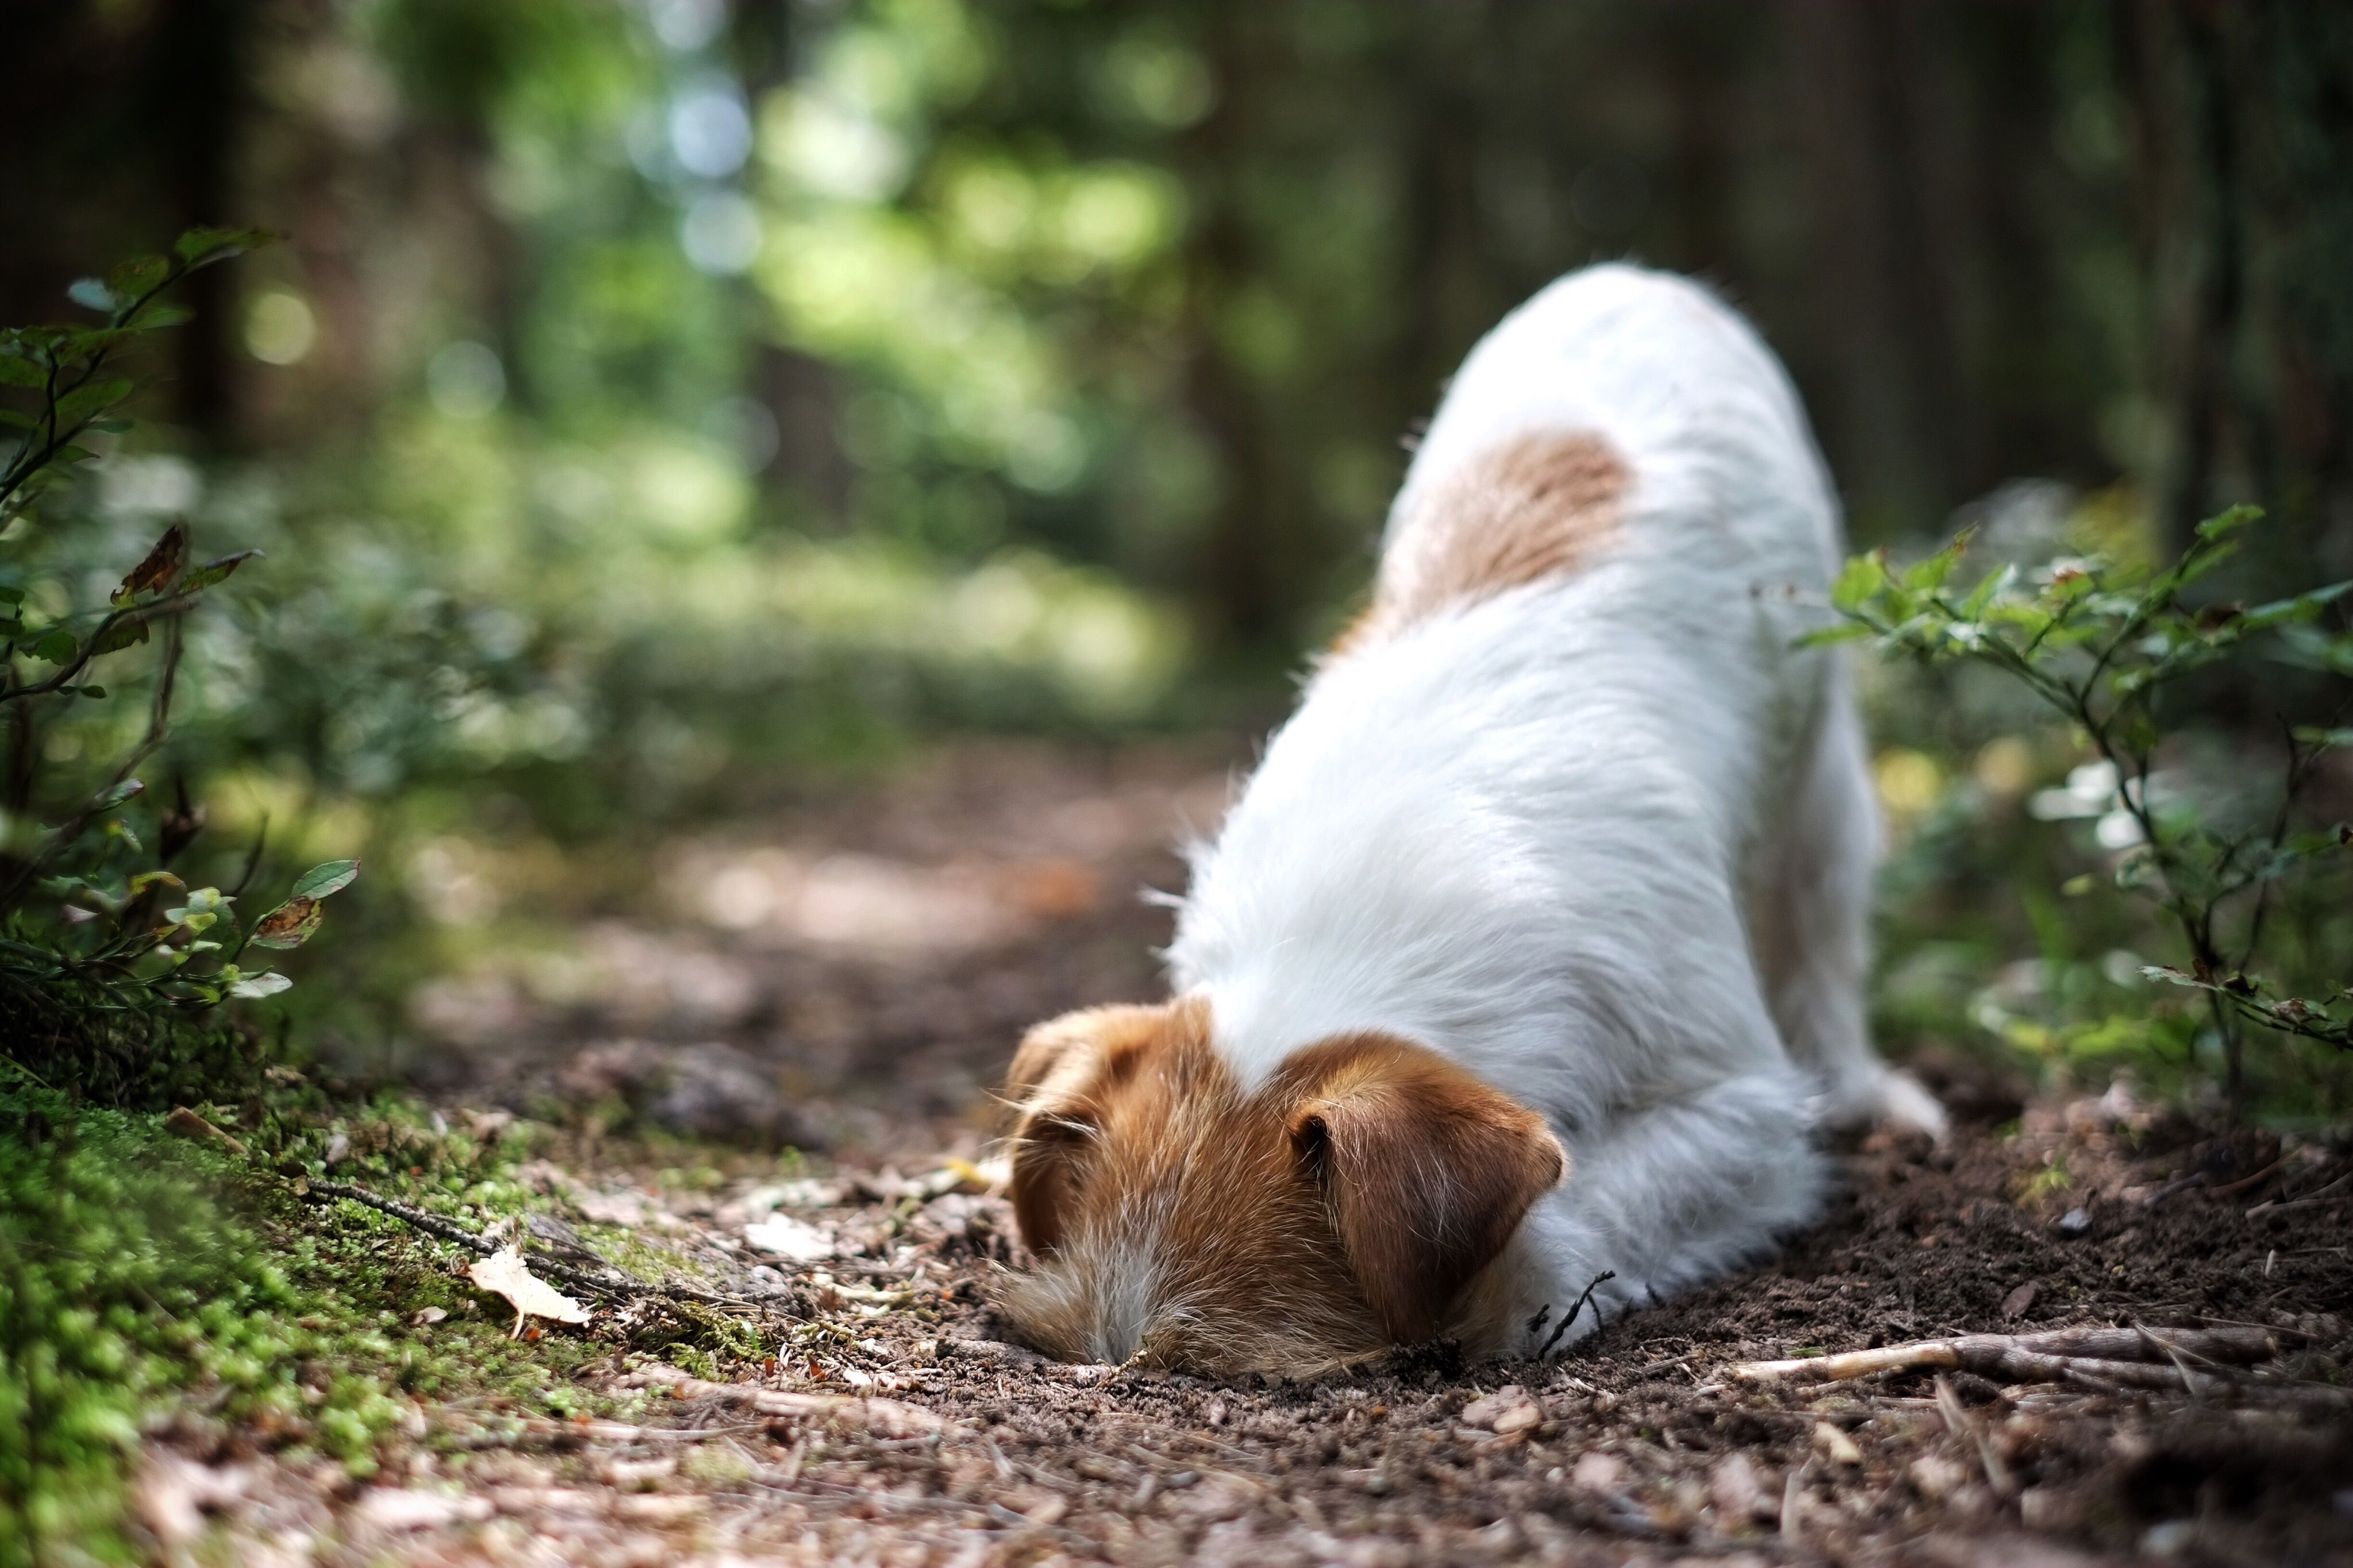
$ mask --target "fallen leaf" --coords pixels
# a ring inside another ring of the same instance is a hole
[[[2017,1287],[2008,1293],[2000,1304],[2000,1315],[2006,1321],[2014,1321],[2022,1316],[2032,1305],[2038,1295],[2038,1284],[2031,1280]]]
[[[744,1226],[741,1234],[747,1244],[765,1253],[797,1263],[813,1263],[834,1258],[839,1250],[837,1241],[828,1232],[780,1213],[769,1218]]]
[[[517,1310],[513,1337],[521,1337],[527,1316],[537,1316],[576,1325],[588,1321],[588,1312],[578,1303],[532,1274],[518,1250],[510,1246],[469,1266],[469,1277],[480,1289],[502,1296]]]

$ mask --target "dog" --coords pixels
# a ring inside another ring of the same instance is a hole
[[[1476,346],[1445,395],[1391,510],[1371,605],[1324,657],[1211,843],[1196,847],[1169,959],[1171,1000],[1075,1012],[1032,1030],[1010,1067],[1012,1207],[1035,1267],[1013,1276],[998,1302],[1024,1338],[1065,1359],[1233,1373],[1307,1373],[1443,1336],[1474,1354],[1540,1354],[1576,1342],[1610,1316],[1750,1261],[1817,1215],[1827,1182],[1818,1130],[1872,1119],[1942,1131],[1936,1100],[1873,1053],[1862,999],[1878,818],[1861,727],[1840,651],[1806,646],[1843,550],[1836,501],[1792,385],[1740,316],[1693,281],[1622,264],[1569,274],[1514,312]]]

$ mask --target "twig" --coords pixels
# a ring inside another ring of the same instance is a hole
[[[1599,1285],[1616,1279],[1615,1271],[1604,1271],[1590,1281],[1567,1312],[1554,1328],[1553,1331],[1537,1353],[1538,1359],[1549,1354],[1582,1310],[1591,1300]],[[1597,1329],[1600,1326],[1599,1308],[1596,1307]]]
[[[2266,1213],[2292,1209],[2322,1202],[2353,1181],[2353,1173],[2348,1173],[2312,1193],[2297,1198],[2269,1200],[2247,1209],[2245,1217],[2252,1218]]]
[[[2279,1349],[2271,1331],[2261,1329],[2214,1329],[2158,1331],[2134,1328],[2063,1330],[2024,1335],[1966,1335],[1819,1357],[1740,1363],[1730,1369],[1732,1376],[1745,1380],[1808,1383],[1846,1381],[1890,1372],[1925,1370],[1967,1370],[1983,1376],[2025,1381],[2054,1377],[2060,1363],[2091,1363],[2080,1369],[2091,1376],[2108,1375],[2124,1363],[2137,1363],[2136,1372],[2147,1372],[2151,1352],[2162,1346],[2217,1362],[2243,1363],[2270,1359]],[[2161,1375],[2166,1385],[2175,1381],[2169,1369]]]
[[[889,1398],[858,1395],[816,1394],[768,1388],[759,1384],[709,1382],[668,1366],[647,1366],[632,1373],[628,1381],[641,1385],[667,1387],[677,1399],[711,1398],[774,1417],[842,1423],[884,1438],[932,1436],[958,1429],[955,1424],[923,1407]]]
[[[2284,1154],[2253,1174],[2211,1190],[2211,1195],[2219,1198],[2230,1197],[2256,1187],[2274,1174],[2286,1162]]]

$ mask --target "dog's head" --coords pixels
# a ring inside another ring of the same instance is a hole
[[[1008,1092],[1020,1112],[1014,1136],[1011,1194],[1022,1236],[1038,1262],[1003,1292],[1000,1304],[1029,1340],[1065,1359],[1158,1364],[1210,1373],[1315,1370],[1443,1332],[1465,1285],[1502,1250],[1532,1202],[1562,1177],[1566,1157],[1541,1118],[1425,1047],[1378,1033],[1335,1037],[1293,1053],[1261,1084],[1247,1089],[1213,1048],[1208,1005],[1190,997],[1157,1006],[1105,1007],[1069,1015],[1033,1030],[1016,1055]]]

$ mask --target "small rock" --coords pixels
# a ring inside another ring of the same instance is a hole
[[[2057,1223],[2057,1228],[2061,1235],[2070,1237],[2079,1237],[2088,1233],[2092,1225],[2092,1220],[2087,1209],[2081,1207],[2074,1207],[2066,1212]]]
[[[1613,1456],[1597,1449],[1588,1451],[1577,1459],[1569,1475],[1570,1484],[1580,1489],[1595,1492],[1614,1492],[1621,1487],[1627,1476],[1626,1465]]]
[[[177,1545],[192,1540],[201,1530],[201,1511],[219,1509],[237,1500],[249,1487],[253,1473],[242,1468],[212,1468],[166,1453],[151,1460],[142,1474],[135,1494],[137,1511],[155,1535],[167,1545]]]
[[[702,1495],[683,1493],[667,1494],[648,1493],[622,1497],[615,1500],[614,1510],[617,1518],[637,1522],[652,1523],[674,1522],[697,1515],[707,1506],[708,1499]]]
[[[385,1531],[409,1531],[439,1528],[461,1521],[476,1521],[489,1518],[492,1507],[487,1499],[389,1488],[373,1489],[363,1495],[352,1510],[363,1524]]]
[[[2144,1534],[2140,1542],[2140,1552],[2149,1557],[2167,1558],[2179,1556],[2193,1544],[2196,1533],[2195,1522],[2186,1520],[2173,1520],[2152,1525]]]
[[[1951,1459],[1936,1456],[1924,1456],[1914,1460],[1908,1468],[1907,1475],[1915,1489],[1928,1501],[1941,1500],[1954,1494],[1967,1482],[1967,1472],[1961,1465]]]
[[[1472,1401],[1461,1412],[1461,1419],[1466,1426],[1488,1430],[1503,1436],[1529,1429],[1540,1424],[1545,1416],[1541,1406],[1522,1386],[1514,1384],[1504,1387],[1493,1394]]]
[[[1778,1520],[1780,1510],[1779,1487],[1762,1473],[1747,1454],[1736,1451],[1718,1462],[1709,1473],[1708,1494],[1720,1521],[1726,1524],[1748,1521],[1761,1522]]]
[[[2019,1495],[2017,1501],[2021,1524],[2031,1531],[2045,1533],[2066,1532],[2077,1528],[2082,1522],[2082,1509],[2076,1500],[2058,1487],[2045,1486],[2027,1489]]]

